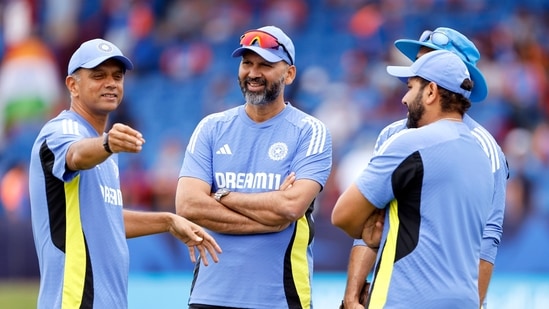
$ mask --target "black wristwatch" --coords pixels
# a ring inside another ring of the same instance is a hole
[[[219,202],[220,202],[221,198],[227,195],[231,192],[228,188],[219,188],[214,195],[214,199]]]
[[[104,150],[110,154],[114,153],[113,152],[110,148],[109,143],[109,134],[105,132],[103,140],[103,144]]]

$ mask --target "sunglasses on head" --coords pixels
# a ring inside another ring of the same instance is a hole
[[[456,52],[460,57],[466,61],[469,61],[467,55],[458,44],[456,44],[452,41],[448,35],[442,32],[436,31],[425,30],[420,37],[419,42],[428,42],[438,46],[444,49]]]
[[[420,42],[425,42],[429,41],[436,45],[440,46],[444,46],[448,45],[451,41],[450,39],[445,33],[436,31],[425,30],[422,34],[419,39]]]
[[[277,38],[266,32],[259,30],[251,30],[246,32],[241,36],[240,43],[241,46],[258,46],[265,49],[273,49],[278,50],[281,46],[288,57],[293,66],[293,60],[290,54],[284,45],[279,42]]]

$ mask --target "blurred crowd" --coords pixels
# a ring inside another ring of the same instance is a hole
[[[488,81],[489,95],[485,101],[473,104],[469,114],[491,132],[506,153],[510,169],[503,237],[494,271],[514,271],[549,272],[549,247],[541,245],[549,238],[549,2],[544,0],[258,0],[2,0],[0,4],[0,218],[0,244],[4,247],[0,265],[13,265],[27,269],[24,257],[33,254],[27,186],[27,166],[34,138],[45,121],[68,107],[69,97],[64,84],[69,57],[82,42],[92,38],[101,37],[113,42],[134,62],[135,70],[127,73],[125,100],[110,122],[125,122],[142,131],[147,141],[142,154],[120,156],[125,208],[174,211],[174,195],[182,157],[193,128],[204,115],[244,103],[237,82],[238,60],[230,56],[244,30],[275,24],[291,36],[296,48],[297,79],[286,94],[290,102],[324,121],[331,131],[334,144],[334,164],[332,176],[317,201],[316,218],[320,227],[317,231],[316,258],[323,269],[344,270],[351,241],[327,224],[335,200],[367,163],[379,130],[391,122],[405,117],[406,109],[400,102],[406,86],[384,72],[386,66],[410,62],[393,47],[394,40],[404,38],[417,39],[424,30],[445,26],[454,28],[469,37],[480,50],[481,59],[478,65]],[[160,256],[187,254],[172,243],[168,253]],[[341,243],[346,244],[336,257],[333,248],[341,249]]]

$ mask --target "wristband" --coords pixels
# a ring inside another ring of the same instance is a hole
[[[111,149],[110,150],[109,141],[109,135],[108,133],[104,134],[103,145],[103,146],[106,152],[109,152],[107,153],[111,154],[113,153]]]

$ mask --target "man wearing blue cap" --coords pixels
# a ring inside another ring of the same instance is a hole
[[[492,202],[492,210],[483,232],[483,239],[479,264],[479,295],[484,308],[486,308],[486,295],[502,233],[503,218],[505,205],[506,183],[508,176],[508,168],[506,159],[500,147],[488,131],[466,114],[462,119],[477,139],[492,162],[492,169],[495,181],[494,192],[494,198]],[[476,102],[484,100],[488,93],[486,82],[482,74],[476,65],[480,58],[480,54],[473,43],[461,33],[451,28],[439,27],[433,31],[425,30],[418,40],[401,39],[395,42],[396,47],[412,61],[433,50],[447,50],[453,52],[460,57],[469,70],[474,86],[470,97],[471,101]],[[359,304],[359,296],[363,301],[368,292],[366,279],[376,260],[376,253],[365,246],[363,239],[356,239],[353,244],[349,259],[347,282],[343,304],[345,308],[356,308]],[[407,119],[402,119],[389,125],[382,130],[375,145],[374,154],[389,137],[407,128]],[[360,288],[366,288],[363,292]]]
[[[231,55],[241,58],[237,77],[245,100],[243,105],[205,117],[197,126],[188,144],[181,169],[176,198],[177,213],[208,229],[224,249],[223,260],[207,268],[196,266],[189,301],[189,308],[312,308],[311,282],[313,270],[312,247],[314,229],[312,215],[315,198],[326,183],[331,170],[332,145],[330,133],[321,121],[297,109],[284,99],[284,87],[292,83],[296,75],[294,44],[280,28],[268,26],[245,32],[240,39],[240,46]]]
[[[479,258],[484,226],[490,212],[494,183],[490,161],[467,126],[463,122],[463,116],[471,105],[469,99],[473,85],[467,67],[457,55],[445,50],[436,50],[419,57],[410,67],[387,66],[388,73],[401,79],[407,83],[408,89],[402,100],[409,110],[408,123],[415,123],[418,127],[399,132],[388,139],[371,159],[367,167],[351,186],[339,197],[332,214],[332,222],[355,239],[363,238],[370,248],[379,251],[375,274],[367,305],[368,308],[393,308],[405,306],[409,308],[476,308],[480,307],[477,283]],[[386,209],[387,213],[381,241],[370,238],[364,234],[367,218],[378,209]]]
[[[105,134],[109,114],[119,106],[124,95],[123,87],[125,72],[133,68],[131,61],[113,44],[101,39],[94,39],[83,43],[71,57],[65,82],[71,97],[70,110],[64,111],[44,125],[32,148],[30,167],[30,196],[33,232],[41,275],[38,308],[127,308],[127,291],[129,264],[129,255],[126,239],[168,231],[187,245],[193,262],[197,248],[204,263],[208,264],[206,255],[208,251],[214,261],[218,261],[216,252],[221,250],[213,238],[199,226],[175,214],[164,212],[140,212],[123,209],[123,199],[121,194],[118,165],[118,152],[139,153],[145,142],[141,133],[123,124],[117,123]]]

